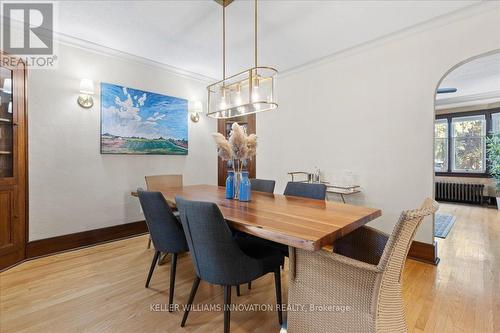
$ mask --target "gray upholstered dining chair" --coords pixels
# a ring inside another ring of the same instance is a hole
[[[275,185],[275,181],[274,180],[254,179],[250,179],[251,185],[251,190],[254,191],[270,193],[274,192]]]
[[[224,332],[228,333],[230,328],[231,287],[250,282],[268,273],[274,273],[277,303],[281,305],[281,292],[280,267],[285,259],[279,251],[267,247],[264,243],[260,244],[249,238],[234,239],[228,225],[218,207],[215,203],[191,201],[176,197],[177,205],[196,273],[186,309],[180,327],[184,327],[201,279],[210,283],[224,286]],[[282,324],[282,317],[281,306],[278,310],[279,323]]]
[[[284,196],[294,196],[307,198],[321,200],[325,200],[326,196],[326,184],[316,183],[290,182],[288,182],[284,191]]]
[[[160,191],[165,188],[172,187],[183,187],[183,175],[171,174],[169,175],[155,175],[145,176],[146,187],[148,191]],[[148,240],[147,247],[149,249],[151,245],[151,236]]]
[[[324,306],[337,306],[334,311],[321,311],[305,313],[300,311],[288,313],[288,333],[345,332],[407,332],[402,293],[402,273],[407,255],[417,229],[425,217],[436,212],[438,204],[431,199],[426,199],[420,209],[403,211],[390,236],[369,227],[362,227],[347,235],[334,243],[334,252],[323,250],[314,252],[297,249],[290,249],[289,304],[306,304]]]
[[[251,190],[253,191],[269,193],[274,193],[275,183],[277,183],[273,180],[255,179],[251,178],[253,179],[250,179],[251,185]],[[240,293],[240,289],[238,285],[237,287],[237,294],[239,297]],[[251,289],[252,283],[248,281],[248,289]]]
[[[179,253],[183,253],[189,250],[181,224],[174,214],[161,193],[157,192],[145,191],[138,189],[138,195],[145,217],[147,225],[153,244],[155,251],[145,286],[148,289],[152,275],[161,253],[171,253],[171,264],[169,298],[169,312],[171,312],[174,293],[176,271],[177,257]]]

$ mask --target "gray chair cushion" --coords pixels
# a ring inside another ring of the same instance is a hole
[[[189,250],[181,224],[174,214],[161,193],[138,190],[138,194],[141,206],[145,216],[146,221],[154,247],[158,251],[172,253],[179,253],[186,252]]]
[[[275,185],[275,181],[274,180],[254,179],[250,179],[251,185],[251,190],[254,191],[270,193],[274,192]]]
[[[231,231],[216,204],[207,202],[191,201],[177,197],[176,201],[196,272],[199,278],[213,284],[226,285],[237,285],[249,282],[269,272],[273,271],[283,263],[283,257],[277,250],[265,253],[259,251],[255,252],[256,257],[250,256],[252,245],[256,250],[259,245],[243,244],[249,255],[240,247],[237,241],[233,239]]]
[[[308,198],[312,199],[325,200],[326,198],[326,184],[312,183],[292,182],[288,182],[284,191],[284,195],[289,196],[294,196]]]

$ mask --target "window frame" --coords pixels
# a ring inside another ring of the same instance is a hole
[[[446,119],[448,123],[448,171],[434,171],[436,176],[461,177],[491,178],[488,172],[489,170],[489,164],[486,158],[486,150],[482,159],[486,159],[484,172],[474,172],[452,171],[453,163],[454,163],[452,159],[454,155],[453,146],[453,133],[452,118],[458,118],[484,115],[486,122],[486,135],[489,135],[492,130],[492,115],[500,113],[500,108],[496,108],[483,110],[478,110],[470,111],[435,115],[435,121]]]
[[[451,117],[451,131],[449,130],[449,134],[451,133],[451,146],[452,152],[448,153],[448,158],[452,158],[449,162],[450,166],[449,165],[448,170],[454,173],[479,174],[487,173],[486,158],[486,141],[485,139],[488,134],[487,128],[487,124],[486,115],[480,114],[475,114],[475,115],[456,117],[458,116]],[[461,122],[466,122],[469,121],[482,121],[481,137],[483,138],[481,142],[482,158],[481,162],[483,167],[482,170],[474,171],[476,170],[457,169],[455,164],[457,159],[456,152],[456,140],[461,138],[454,135],[454,124]]]
[[[498,112],[492,112],[491,115],[491,125],[490,130],[492,133],[494,129],[493,128],[493,116],[498,117],[499,124],[500,126],[500,108]],[[498,132],[494,132],[496,133],[500,133],[500,127],[499,125]]]
[[[437,171],[435,167],[436,157],[436,140],[439,139],[445,139],[446,141],[446,157],[445,161],[446,163],[446,170],[449,170],[450,158],[449,146],[449,142],[450,138],[449,137],[449,123],[446,118],[443,118],[439,119],[435,119],[434,124],[434,126],[436,126],[438,123],[442,123],[446,124],[446,136],[443,138],[437,138],[435,132],[435,127],[434,128],[434,172],[448,172],[446,171]]]

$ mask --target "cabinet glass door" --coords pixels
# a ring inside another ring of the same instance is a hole
[[[0,67],[0,178],[13,177],[13,155],[14,151],[13,142],[14,127],[13,120],[13,103],[12,94],[13,90],[12,83],[12,71],[4,67]]]

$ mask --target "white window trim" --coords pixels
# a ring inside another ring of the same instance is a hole
[[[500,133],[500,112],[496,112],[498,113],[492,113],[491,116],[492,117],[491,122],[492,129],[491,129],[493,133]],[[495,122],[494,119],[494,118],[498,118],[498,121],[499,127],[496,131],[494,127],[493,127]]]

